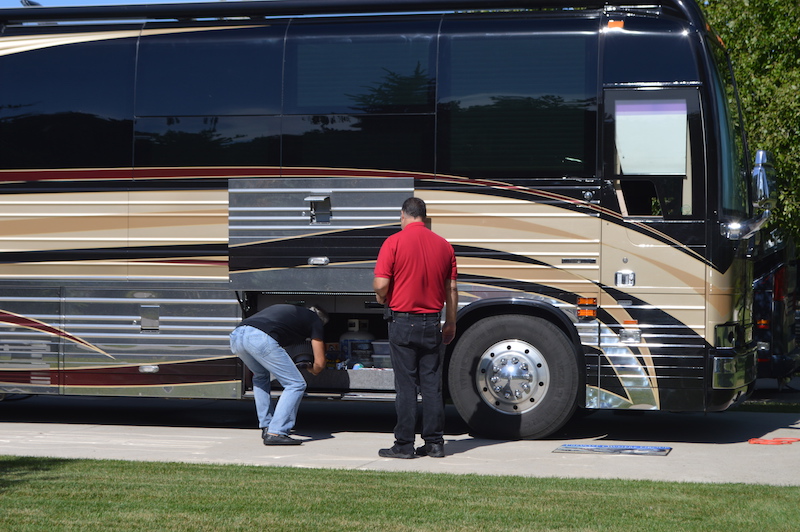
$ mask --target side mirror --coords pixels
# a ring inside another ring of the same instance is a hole
[[[767,211],[773,210],[776,204],[775,190],[776,192],[775,179],[775,171],[771,161],[772,157],[769,152],[762,150],[758,150],[756,154],[754,167],[752,173],[753,201],[753,206],[760,211],[766,210]]]
[[[755,217],[749,220],[722,224],[721,229],[723,235],[727,238],[733,240],[742,240],[750,237],[760,230],[765,223],[769,220],[776,203],[775,171],[771,161],[772,157],[768,151],[758,150],[756,154],[754,167],[751,176],[751,186],[753,194],[752,202],[755,212]]]

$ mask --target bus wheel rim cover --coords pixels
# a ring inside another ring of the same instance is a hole
[[[522,414],[536,407],[547,392],[550,380],[549,368],[545,359],[541,352],[528,342],[515,339],[497,342],[491,346],[480,356],[476,373],[476,384],[478,393],[484,402],[494,410],[508,414]]]

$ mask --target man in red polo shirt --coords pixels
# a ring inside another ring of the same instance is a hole
[[[373,286],[377,301],[391,308],[391,317],[388,327],[391,359],[395,381],[397,422],[394,430],[395,442],[391,448],[379,450],[379,457],[412,458],[416,455],[436,457],[444,457],[444,409],[442,390],[443,345],[451,342],[455,336],[458,298],[456,257],[452,246],[425,226],[426,206],[421,199],[413,197],[404,201],[401,212],[401,231],[387,238],[380,249],[374,273]],[[417,387],[422,395],[422,437],[425,444],[415,450],[414,446],[417,415]],[[443,305],[446,309],[444,326],[440,325]]]

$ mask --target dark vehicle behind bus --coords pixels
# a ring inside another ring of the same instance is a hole
[[[793,374],[800,369],[800,350],[796,339],[797,327],[796,323],[797,301],[797,264],[796,247],[793,240],[783,237],[774,231],[762,244],[762,258],[755,262],[753,289],[754,303],[753,308],[754,334],[758,349],[757,360],[758,379],[778,379],[780,388],[790,380]]]

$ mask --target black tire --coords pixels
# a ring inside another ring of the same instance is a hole
[[[565,425],[576,409],[580,381],[579,366],[573,347],[563,332],[547,320],[521,315],[499,315],[480,320],[463,333],[453,351],[448,368],[448,386],[450,395],[459,413],[474,433],[490,438],[513,439],[533,439],[546,437]]]

